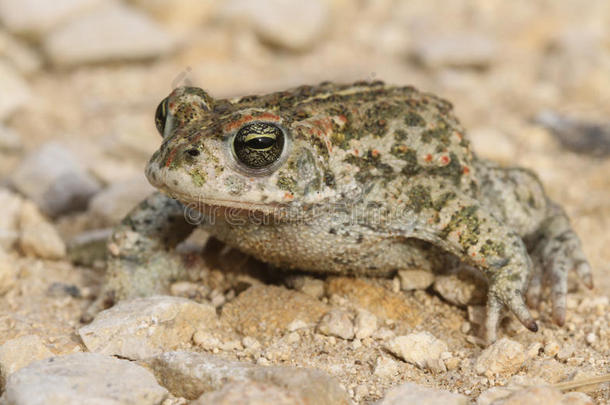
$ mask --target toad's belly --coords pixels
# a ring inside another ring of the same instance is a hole
[[[284,269],[297,269],[322,273],[363,275],[381,277],[391,275],[397,270],[410,269],[434,270],[443,259],[438,257],[447,255],[423,241],[395,237],[391,238],[362,225],[354,224],[347,226],[339,226],[323,219],[312,222],[269,224],[262,224],[249,221],[239,224],[218,221],[205,227],[211,234],[228,245],[251,255],[259,260]]]

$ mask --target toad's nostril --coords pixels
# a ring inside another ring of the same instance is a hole
[[[200,155],[200,151],[196,149],[192,148],[194,149],[189,149],[186,151],[190,156],[195,157],[199,156]]]

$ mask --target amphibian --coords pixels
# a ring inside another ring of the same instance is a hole
[[[197,87],[177,87],[158,107],[155,120],[163,142],[147,164],[146,177],[158,191],[132,211],[114,233],[111,241],[107,283],[97,303],[97,308],[110,301],[163,292],[171,281],[184,276],[183,266],[173,247],[199,225],[224,243],[280,268],[334,274],[388,276],[403,268],[437,271],[459,260],[480,270],[488,279],[486,338],[493,342],[503,306],[509,309],[530,331],[539,329],[523,299],[537,303],[543,279],[550,280],[554,321],[561,325],[565,320],[568,271],[575,270],[587,286],[592,287],[591,271],[578,239],[562,209],[548,198],[535,174],[522,168],[504,168],[476,156],[448,101],[409,87],[395,87],[376,82],[348,85],[324,83],[266,95],[217,100]],[[191,220],[192,212],[201,213],[199,224]]]

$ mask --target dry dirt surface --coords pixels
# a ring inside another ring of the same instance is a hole
[[[371,404],[610,404],[610,155],[610,1],[530,1],[326,0],[196,1],[0,0],[0,404],[84,403],[97,397],[102,403],[183,404],[346,403]],[[478,154],[507,165],[518,165],[537,171],[550,196],[566,208],[592,265],[596,286],[591,292],[570,279],[566,325],[553,325],[547,301],[535,312],[541,331],[532,334],[511,317],[505,318],[496,344],[483,348],[478,337],[483,314],[481,284],[461,275],[428,276],[402,273],[391,279],[325,277],[274,271],[198,232],[178,247],[193,264],[193,279],[174,283],[167,295],[124,302],[85,324],[81,317],[100,290],[104,275],[104,244],[113,225],[152,190],[144,178],[143,167],[160,142],[152,117],[159,101],[178,85],[196,85],[218,98],[265,92],[328,80],[344,82],[380,79],[393,84],[409,84],[451,100]]]

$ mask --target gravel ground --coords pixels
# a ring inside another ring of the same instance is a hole
[[[610,384],[594,380],[610,373],[610,154],[610,3],[604,0],[576,1],[349,1],[238,0],[201,2],[194,0],[117,1],[79,0],[53,2],[0,0],[0,239],[0,387],[8,403],[44,403],[54,388],[65,403],[78,403],[94,394],[127,402],[177,404],[192,403],[376,403],[390,404],[425,403],[529,404],[610,403]],[[197,232],[179,247],[185,256],[195,257],[193,280],[174,283],[170,296],[122,304],[85,326],[80,317],[101,288],[105,237],[126,212],[152,191],[143,174],[144,164],[160,143],[152,116],[159,101],[178,85],[199,85],[217,98],[258,93],[327,81],[381,80],[395,84],[411,84],[451,100],[478,153],[503,164],[529,167],[539,174],[550,196],[566,208],[593,267],[596,287],[590,292],[571,279],[566,326],[560,328],[551,323],[548,302],[535,312],[542,330],[533,335],[511,317],[504,321],[499,342],[486,349],[477,343],[483,308],[473,295],[473,284],[454,276],[423,281],[420,274],[401,274],[392,279],[317,278],[304,274],[277,273]],[[180,369],[183,364],[210,364],[232,371],[227,375],[206,375],[202,368]],[[71,392],[71,384],[57,378],[73,373],[88,390]],[[109,375],[106,389],[86,364],[96,364]],[[145,381],[139,390],[131,390],[128,377]],[[125,372],[125,380],[110,378]],[[307,367],[302,374],[291,366]]]

